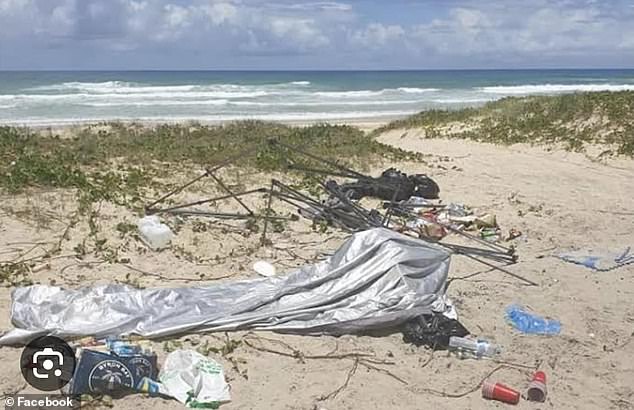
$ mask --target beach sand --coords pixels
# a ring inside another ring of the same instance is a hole
[[[601,273],[560,261],[551,255],[566,249],[602,249],[618,251],[634,244],[634,160],[617,160],[602,164],[583,154],[519,145],[504,147],[460,140],[426,140],[415,130],[394,130],[380,136],[381,142],[427,154],[425,163],[393,163],[407,172],[427,173],[439,183],[443,201],[467,203],[479,212],[495,213],[505,234],[511,227],[523,232],[514,242],[521,260],[509,269],[540,284],[536,287],[526,286],[516,279],[459,256],[452,258],[448,294],[456,305],[461,322],[473,333],[502,346],[501,362],[465,360],[405,344],[397,333],[380,337],[360,336],[314,337],[259,333],[254,336],[245,333],[190,335],[176,339],[186,348],[208,343],[221,348],[229,339],[244,341],[228,354],[209,354],[223,365],[231,386],[232,401],[221,409],[487,409],[507,406],[482,399],[478,384],[493,371],[493,379],[525,392],[533,368],[538,367],[547,373],[549,394],[545,405],[521,401],[517,409],[634,409],[634,265]],[[61,244],[61,256],[35,268],[30,275],[38,282],[72,287],[119,281],[144,286],[189,286],[227,276],[229,280],[257,277],[251,267],[254,260],[270,260],[283,273],[332,251],[347,237],[343,232],[314,233],[306,221],[293,222],[285,232],[272,234],[273,247],[258,248],[259,234],[245,235],[239,223],[188,222],[180,226],[171,249],[156,254],[150,251],[132,235],[116,231],[120,222],[136,223],[134,213],[106,202],[96,209],[97,236],[118,250],[118,258],[128,258],[131,267],[154,274],[146,276],[119,263],[103,262],[89,252],[82,261],[62,256],[73,255],[92,229],[85,221],[69,226],[77,205],[72,191],[50,190],[2,198],[0,214],[0,260],[27,260]],[[562,334],[550,337],[522,335],[505,323],[504,308],[515,301],[562,322]],[[4,371],[0,373],[0,392],[35,392],[22,381],[18,364],[21,348],[0,348]],[[114,401],[114,409],[182,409],[178,402],[136,395]],[[386,363],[369,366],[355,363],[355,359],[313,359],[309,356],[354,352],[365,352]],[[0,288],[0,328],[10,328],[10,288]],[[185,199],[215,192],[209,184],[184,194]],[[241,179],[257,185],[270,176],[240,175]],[[186,168],[176,177],[184,181],[200,170]],[[168,347],[164,342],[154,342],[162,362]],[[264,350],[284,352],[287,356]]]

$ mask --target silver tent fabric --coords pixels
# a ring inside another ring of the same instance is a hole
[[[342,334],[397,325],[419,314],[447,310],[444,295],[450,259],[447,251],[425,242],[381,227],[352,235],[332,256],[321,262],[303,267],[285,276],[223,283],[197,287],[138,289],[123,285],[96,286],[70,290],[40,285],[18,288],[13,291],[12,322],[16,328],[0,336],[0,345],[25,344],[34,337],[47,334],[68,339],[87,336],[104,337],[136,334],[149,338],[155,338],[186,333],[251,329],[273,330],[305,334]]]

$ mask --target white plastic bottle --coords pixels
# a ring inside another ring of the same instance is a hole
[[[149,245],[152,250],[159,250],[168,247],[174,235],[168,226],[160,222],[158,216],[154,215],[150,216],[147,216],[139,220],[137,225],[140,233],[144,241]]]

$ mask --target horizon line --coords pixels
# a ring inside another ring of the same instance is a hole
[[[428,72],[451,71],[584,71],[634,71],[634,67],[630,68],[614,67],[616,68],[595,68],[565,67],[559,67],[557,68],[443,68],[411,69],[407,68],[399,69],[298,69],[171,69],[167,68],[165,69],[0,69],[0,73],[15,72],[115,72],[246,72],[332,72]]]

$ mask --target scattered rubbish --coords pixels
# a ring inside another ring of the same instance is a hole
[[[131,393],[143,391],[144,379],[155,380],[157,375],[157,356],[149,347],[138,344],[116,339],[106,339],[105,341],[91,340],[85,340],[76,350],[77,363],[74,375],[70,383],[67,387],[69,395],[94,394],[103,394],[113,397],[121,397]]]
[[[264,261],[258,261],[253,264],[253,268],[255,272],[262,276],[267,277],[271,277],[276,276],[276,268],[271,263]]]
[[[445,228],[434,221],[435,218],[432,216],[427,216],[427,218],[418,218],[407,222],[406,226],[411,229],[418,231],[419,237],[423,237],[435,240],[439,240],[446,236],[448,232]]]
[[[482,388],[482,396],[487,399],[500,401],[506,403],[511,404],[515,404],[519,403],[520,397],[520,393],[517,391],[503,384],[499,383],[494,383],[488,380],[483,383]]]
[[[631,247],[627,247],[624,251],[618,253],[606,251],[595,252],[591,250],[589,251],[575,251],[557,254],[556,257],[565,261],[568,262],[581,265],[597,271],[608,271],[630,264],[634,263],[634,255],[631,251]]]
[[[483,339],[471,339],[463,337],[452,336],[449,340],[449,349],[457,354],[459,358],[464,359],[470,358],[479,359],[486,357],[490,358],[500,354],[500,348]]]
[[[377,228],[354,234],[331,256],[321,262],[303,267],[285,276],[192,287],[139,289],[121,284],[70,289],[41,285],[15,288],[12,293],[12,323],[17,327],[0,337],[0,345],[27,343],[34,335],[50,334],[61,337],[136,335],[151,338],[194,332],[255,329],[278,330],[302,334],[328,333],[333,334],[346,334],[398,326],[419,314],[443,313],[449,309],[445,294],[450,258],[450,253],[439,246],[383,228]]]
[[[480,233],[482,238],[487,241],[490,242],[497,242],[500,240],[500,236],[498,230],[494,228],[484,228]]]
[[[406,200],[407,201],[403,201],[399,204],[401,205],[411,207],[414,209],[419,209],[429,207],[437,207],[438,205],[429,200],[422,197],[417,196],[413,196]]]
[[[475,218],[475,224],[477,228],[497,228],[497,220],[495,215],[487,214]]]
[[[168,247],[174,235],[168,226],[160,222],[159,216],[152,215],[150,216],[145,216],[138,221],[138,228],[142,238],[152,250],[157,251]]]
[[[178,350],[169,353],[159,375],[159,379],[166,393],[170,396],[185,404],[189,408],[218,408],[221,403],[230,401],[230,387],[226,382],[222,366],[215,361],[191,350]]]
[[[506,241],[510,241],[522,236],[522,232],[514,228],[513,228],[511,229],[510,229],[508,234],[505,239]]]
[[[457,336],[462,337],[469,334],[468,330],[457,320],[449,318],[444,314],[434,314],[430,315],[421,315],[414,318],[407,322],[403,325],[403,341],[418,346],[426,346],[436,350],[443,350],[448,348],[450,343],[450,338]]]
[[[546,398],[547,393],[546,380],[546,374],[542,371],[537,371],[534,375],[532,380],[527,391],[527,399],[530,401],[540,402],[544,402]]]
[[[481,226],[497,226],[494,215],[475,216],[472,211],[462,204],[450,204],[446,206],[436,201],[440,190],[437,184],[426,175],[408,175],[394,168],[387,169],[377,178],[369,176],[275,139],[270,139],[267,148],[282,155],[287,169],[304,174],[317,183],[323,195],[303,191],[272,178],[270,188],[259,187],[241,192],[234,192],[215,174],[218,170],[255,152],[256,148],[245,150],[212,167],[206,168],[204,172],[146,206],[146,213],[151,215],[165,213],[186,216],[209,217],[225,219],[264,219],[260,243],[268,244],[266,236],[269,220],[296,220],[299,215],[311,220],[315,229],[330,226],[352,233],[382,227],[436,244],[453,253],[459,254],[518,279],[532,286],[537,286],[537,283],[507,270],[497,264],[491,264],[488,260],[507,265],[517,262],[515,247],[505,247],[499,244],[499,233],[490,237],[491,241],[483,239],[480,234],[471,234],[463,230],[477,228],[478,219]],[[158,206],[188,187],[208,177],[212,179],[227,195],[162,208]],[[192,207],[207,204],[215,204],[219,201],[233,198],[246,212],[241,214],[233,212],[220,212],[216,209],[205,210]],[[256,214],[239,198],[252,194],[266,194],[266,207],[264,212]],[[440,241],[449,233],[454,233],[486,247],[485,249],[447,244]],[[278,216],[272,207],[273,199],[296,207],[298,215]],[[382,210],[362,206],[359,199],[369,196],[383,199]],[[355,180],[355,182],[339,182],[323,178],[328,176]]]
[[[150,377],[145,377],[141,379],[136,388],[137,392],[141,393],[145,393],[151,397],[160,396],[164,396],[171,397],[169,393],[161,383],[149,378]]]
[[[507,307],[506,312],[506,320],[518,330],[524,333],[531,334],[556,335],[560,333],[561,329],[560,321],[547,319],[531,313],[527,311],[522,307],[514,304]]]
[[[471,215],[472,212],[465,207],[465,205],[461,204],[453,203],[451,203],[447,205],[445,209],[447,213],[450,217],[465,217],[469,215]]]

